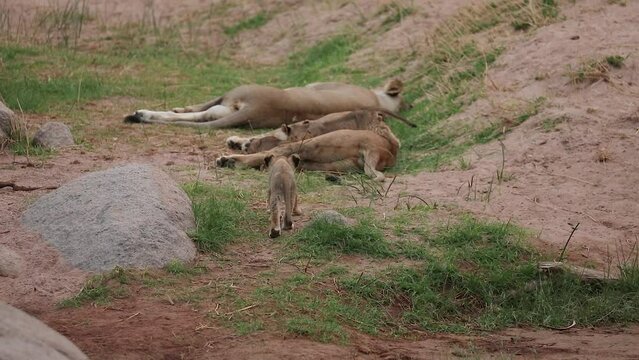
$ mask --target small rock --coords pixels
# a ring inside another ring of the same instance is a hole
[[[5,106],[5,104],[0,101],[0,133],[5,133],[4,134],[6,138],[16,138],[20,135],[20,130],[25,128],[23,123],[15,114],[12,110]],[[3,136],[0,134],[0,142]]]
[[[48,122],[43,125],[36,133],[33,138],[33,143],[46,148],[61,148],[75,145],[73,137],[69,128],[65,124],[58,122]]]
[[[23,261],[20,256],[10,249],[4,246],[0,245],[0,276],[7,277],[15,278],[22,272],[23,266]]]
[[[355,225],[356,220],[347,217],[334,210],[326,210],[316,213],[313,217],[313,221],[322,220],[331,223],[339,224],[349,226]]]

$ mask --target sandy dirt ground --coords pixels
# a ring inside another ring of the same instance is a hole
[[[486,76],[486,95],[449,122],[477,129],[543,96],[542,110],[504,137],[504,153],[498,141],[475,147],[463,156],[471,163],[468,170],[448,169],[398,177],[389,194],[389,199],[406,192],[438,203],[528,227],[538,234],[534,242],[546,251],[558,252],[565,242],[573,224],[580,223],[568,252],[571,261],[601,268],[615,265],[615,252],[636,243],[639,232],[639,112],[639,78],[637,52],[639,41],[639,2],[629,0],[626,7],[613,5],[604,0],[586,0],[562,5],[563,20],[512,41]],[[87,172],[131,162],[146,162],[160,166],[181,182],[197,178],[216,179],[218,175],[210,166],[212,159],[226,150],[222,146],[226,131],[200,135],[172,128],[128,127],[120,122],[120,107],[135,107],[135,99],[105,99],[86,105],[98,115],[94,128],[127,127],[126,138],[84,137],[94,145],[91,151],[78,148],[62,151],[44,162],[6,153],[0,153],[0,179],[35,189],[17,192],[8,187],[0,189],[0,242],[22,256],[27,266],[19,278],[0,278],[0,298],[33,314],[68,337],[93,359],[196,359],[221,358],[244,359],[345,358],[368,359],[419,359],[469,357],[500,357],[567,359],[604,358],[635,359],[639,357],[639,326],[597,329],[577,328],[566,331],[519,329],[467,336],[416,334],[414,339],[402,340],[364,336],[353,331],[349,346],[319,343],[285,334],[269,333],[241,336],[224,327],[199,328],[204,314],[188,305],[173,305],[134,295],[104,308],[56,309],[55,302],[79,292],[88,274],[68,266],[56,251],[19,223],[22,212],[35,198]],[[310,2],[289,0],[284,2],[262,1],[257,8],[251,1],[238,2],[229,15],[229,22],[264,11],[273,11],[275,17],[263,28],[238,35],[235,56],[241,60],[269,64],[280,62],[304,40],[305,45],[327,37],[358,17],[374,26],[373,15],[386,1]],[[95,20],[88,23],[83,46],[100,37],[100,27],[123,25],[133,20],[169,24],[179,21],[193,21],[198,24],[196,37],[207,46],[222,44],[223,25],[193,15],[195,10],[226,11],[226,1],[111,1],[88,0],[87,5]],[[469,1],[426,1],[412,3],[419,11],[380,38],[379,44],[352,55],[351,64],[378,64],[376,53],[425,46],[429,30]],[[622,69],[612,69],[609,80],[574,85],[566,75],[569,67],[592,58],[612,54],[630,55]],[[266,247],[259,249],[238,246],[228,251],[236,268],[224,268],[217,276],[244,274],[256,260],[270,265],[276,260]],[[12,21],[26,21],[56,5],[50,0],[0,0],[0,9],[10,11]],[[46,116],[25,115],[32,126],[48,121]],[[502,153],[506,180],[498,184],[495,175],[502,167]],[[133,138],[145,138],[144,144],[131,145]],[[550,130],[545,127],[549,119],[557,122]],[[139,288],[132,291],[143,296],[146,290]]]

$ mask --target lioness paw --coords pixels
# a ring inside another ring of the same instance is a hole
[[[229,157],[225,157],[223,156],[216,159],[216,165],[219,167],[235,168],[235,159]]]
[[[276,238],[280,236],[281,234],[281,230],[275,229],[271,229],[269,233],[269,237],[272,238]]]
[[[243,139],[237,136],[232,136],[226,139],[226,144],[228,148],[235,150],[242,150],[243,146]]]

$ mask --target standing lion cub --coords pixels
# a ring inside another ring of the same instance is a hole
[[[281,229],[288,230],[293,228],[292,214],[297,215],[301,214],[298,205],[298,199],[295,181],[294,170],[299,164],[300,158],[296,153],[288,157],[282,156],[278,157],[274,160],[272,155],[267,156],[263,161],[267,168],[270,164],[268,199],[269,208],[271,215],[271,222],[269,234],[269,238],[275,238],[281,235]]]

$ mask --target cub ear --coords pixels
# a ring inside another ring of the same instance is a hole
[[[290,156],[294,166],[294,168],[298,169],[297,168],[299,167],[301,160],[300,156],[298,154],[294,154]]]
[[[269,155],[267,155],[264,159],[264,167],[267,168],[268,168],[273,158],[273,155],[271,154]]]
[[[384,88],[385,93],[390,96],[393,97],[397,96],[402,92],[403,88],[403,83],[400,79],[394,78],[387,83]]]
[[[281,131],[285,133],[287,136],[290,135],[291,131],[291,128],[286,124],[282,124],[281,129]]]

